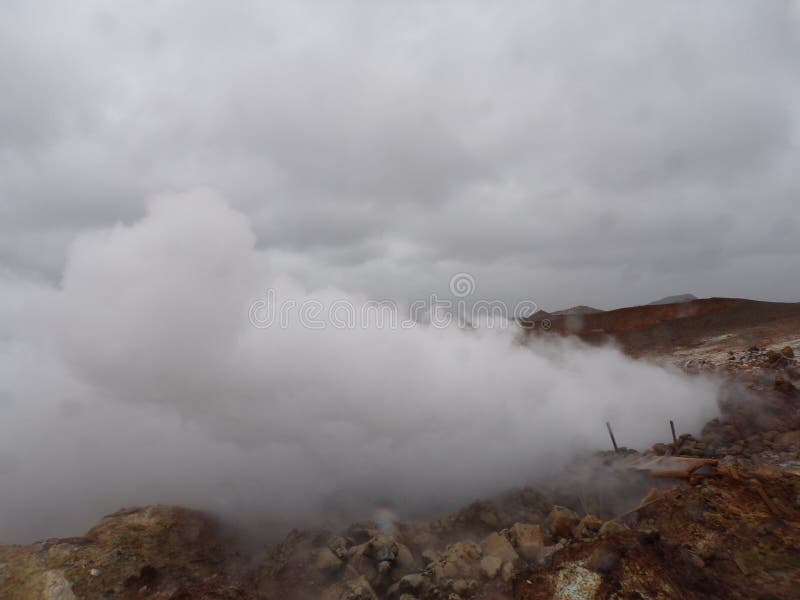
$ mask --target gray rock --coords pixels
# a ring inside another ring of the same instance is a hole
[[[453,592],[462,596],[467,596],[476,591],[479,586],[477,581],[469,579],[457,579],[452,582],[450,586]]]
[[[386,561],[394,561],[397,557],[399,550],[398,544],[392,536],[382,534],[373,537],[368,543],[368,547],[367,554],[377,562]]]
[[[337,584],[326,590],[325,597],[337,598],[340,600],[378,600],[377,596],[367,580],[363,577],[358,577]]]
[[[344,559],[347,555],[348,550],[353,543],[341,536],[334,536],[327,540],[327,547],[339,558]]]
[[[419,573],[405,575],[398,581],[398,590],[402,592],[417,592],[422,589],[425,582],[425,579],[423,575]]]
[[[317,570],[323,573],[331,575],[339,571],[343,567],[344,563],[332,550],[325,546],[318,551],[314,565]]]
[[[463,541],[451,545],[443,552],[438,560],[429,566],[435,580],[439,582],[447,579],[470,578],[474,577],[478,571],[478,566],[477,562],[480,558],[482,554],[481,549],[477,544],[471,541]]]
[[[484,556],[480,562],[480,569],[481,575],[488,579],[494,579],[499,573],[502,566],[502,560],[495,556]]]
[[[393,566],[393,574],[397,577],[401,577],[405,575],[416,568],[416,562],[410,549],[403,544],[397,543],[398,548],[396,557]]]
[[[43,580],[43,594],[42,598],[45,600],[77,600],[72,590],[72,584],[66,578],[62,572],[58,570],[47,570],[41,576]]]
[[[508,539],[494,531],[481,542],[481,548],[483,556],[495,556],[500,558],[502,562],[509,561],[513,562],[519,559],[519,556],[511,544]]]
[[[358,573],[363,576],[369,581],[373,581],[377,578],[378,573],[374,559],[369,554],[369,542],[350,548],[349,553],[349,559],[348,566],[352,568]]]
[[[511,528],[510,533],[518,554],[528,561],[534,562],[540,560],[542,556],[544,545],[542,533],[539,525],[531,524],[515,523]]]

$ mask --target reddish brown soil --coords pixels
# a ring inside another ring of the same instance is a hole
[[[543,319],[522,321],[530,334],[545,333],[574,334],[589,342],[603,342],[613,339],[631,354],[668,352],[678,347],[692,347],[717,336],[730,335],[727,343],[733,346],[748,345],[766,345],[775,340],[793,336],[800,337],[800,303],[780,303],[728,298],[711,298],[676,304],[638,306],[578,316],[563,316],[549,315],[545,323]]]
[[[797,598],[800,587],[800,507],[797,501],[800,479],[774,468],[740,473],[708,480],[698,485],[682,484],[667,492],[656,501],[626,517],[633,529],[614,534],[608,538],[574,543],[555,555],[551,564],[522,573],[516,578],[514,598],[518,600],[540,600],[565,596],[558,593],[558,572],[572,568],[587,568],[602,575],[590,598],[699,598],[752,599]],[[758,487],[762,488],[771,505],[759,494]]]

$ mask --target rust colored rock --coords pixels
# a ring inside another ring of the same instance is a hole
[[[593,515],[585,515],[573,531],[574,536],[578,538],[586,538],[594,536],[600,529],[603,524],[602,520]]]
[[[539,561],[542,557],[544,545],[543,537],[540,526],[535,524],[527,524],[517,523],[512,526],[510,531],[513,542],[519,555],[526,560],[533,562]]]
[[[619,567],[622,557],[618,549],[614,546],[607,543],[604,543],[593,552],[589,559],[587,566],[593,570],[606,575],[611,573]]]
[[[501,559],[502,562],[510,561],[512,562],[518,560],[519,556],[507,538],[500,534],[495,532],[486,537],[481,543],[482,552],[484,556],[494,556]]]
[[[787,397],[796,397],[798,394],[798,390],[791,382],[786,380],[781,376],[779,375],[775,377],[774,389],[783,395]]]
[[[626,531],[629,529],[626,525],[614,520],[611,520],[604,523],[600,528],[598,532],[600,536],[605,537],[618,533]]]
[[[577,526],[580,521],[579,515],[570,509],[560,506],[555,506],[548,516],[546,521],[546,525],[551,535],[556,538],[564,538],[569,537],[572,533],[573,528]]]

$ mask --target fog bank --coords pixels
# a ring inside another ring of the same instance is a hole
[[[286,275],[286,256],[258,248],[250,219],[213,192],[204,191],[154,198],[143,219],[81,234],[72,246],[58,286],[0,278],[0,478],[0,542],[24,542],[36,538],[79,534],[106,513],[123,506],[162,502],[209,508],[229,517],[260,523],[276,520],[327,520],[367,515],[376,501],[391,501],[401,516],[429,507],[452,505],[525,483],[572,458],[577,450],[608,447],[605,421],[612,421],[621,444],[641,448],[666,436],[665,422],[672,417],[688,432],[715,414],[715,384],[626,358],[613,348],[589,348],[573,342],[517,344],[513,328],[362,327],[309,329],[292,316],[286,327],[255,328],[247,315],[252,302],[273,288],[281,300],[364,303],[366,299],[337,289],[307,290]]]

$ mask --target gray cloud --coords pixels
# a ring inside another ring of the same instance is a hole
[[[485,277],[484,293],[505,298],[516,295],[523,280],[542,291],[536,301],[554,308],[576,300],[608,306],[644,301],[653,295],[652,282],[666,269],[664,285],[695,292],[796,300],[798,280],[774,263],[797,261],[797,246],[787,242],[793,229],[778,225],[794,214],[798,191],[797,108],[800,97],[794,58],[800,48],[797,3],[719,2],[659,6],[613,1],[598,3],[440,3],[436,4],[288,3],[219,5],[211,2],[140,4],[84,3],[78,10],[53,3],[5,3],[0,74],[6,84],[1,106],[0,187],[4,264],[15,271],[58,277],[70,239],[83,230],[141,217],[147,196],[205,186],[216,189],[253,218],[260,244],[269,244],[314,265],[305,272],[317,285],[330,281],[374,295],[420,295],[443,263],[478,272],[503,269],[510,277],[499,285]],[[369,274],[375,261],[404,281],[388,288]],[[765,271],[774,280],[767,290],[757,283]],[[598,284],[588,289],[573,282],[587,276]]]

